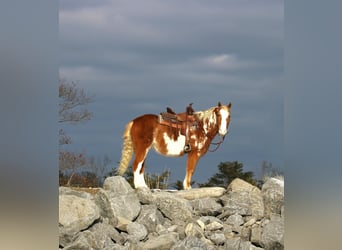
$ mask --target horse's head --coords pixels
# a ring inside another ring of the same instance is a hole
[[[230,116],[231,112],[230,111],[231,107],[231,103],[230,103],[227,105],[222,105],[219,101],[218,104],[216,108],[216,112],[218,128],[218,132],[220,136],[224,136],[227,134],[230,121]]]

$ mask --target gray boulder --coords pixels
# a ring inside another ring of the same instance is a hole
[[[168,218],[175,223],[177,222],[182,223],[183,223],[191,218],[192,218],[192,207],[189,202],[189,201],[169,193],[162,192],[153,194],[154,198],[154,203],[164,216]]]
[[[187,224],[185,228],[185,235],[187,236],[191,236],[199,238],[204,238],[204,234],[203,230],[200,225],[196,222],[191,222]]]
[[[274,250],[280,250],[284,249],[284,218],[279,216],[271,216],[271,218],[267,224],[263,227],[263,229],[261,237],[261,244],[265,249]]]
[[[101,209],[101,215],[104,217],[109,219],[111,224],[115,226],[118,224],[118,217],[123,218],[129,221],[135,220],[139,213],[141,208],[141,205],[135,191],[131,188],[129,184],[123,177],[119,176],[114,176],[106,179],[104,183],[104,189],[99,191],[95,196],[95,200]]]
[[[181,191],[138,189],[133,189],[124,178],[116,176],[105,179],[104,188],[97,188],[96,193],[91,190],[63,188],[59,190],[60,196],[59,245],[60,249],[82,249],[127,250],[164,249],[183,250],[192,249],[223,250],[227,249],[242,250],[263,250],[284,249],[284,217],[283,186],[279,181],[269,180],[264,184],[262,190],[240,179],[235,179],[222,194],[222,188],[206,188],[203,193],[201,188],[190,190]]]
[[[78,232],[90,226],[95,220],[99,219],[100,215],[100,211],[98,207],[93,200],[79,197],[74,195],[59,195],[59,225],[60,233],[69,235],[73,235]]]
[[[93,233],[89,231],[85,231],[80,233],[75,236],[72,243],[63,248],[63,250],[85,250],[100,249],[97,240],[93,234]]]
[[[112,226],[106,222],[100,222],[102,223],[97,223],[95,224],[89,229],[93,234],[97,240],[99,245],[101,249],[103,249],[107,247],[114,247],[113,242],[119,244],[123,244],[125,241],[124,237]]]
[[[174,245],[171,249],[172,250],[189,250],[187,249],[196,250],[204,250],[202,249],[208,250],[215,249],[215,246],[203,240],[193,236],[187,236],[186,238]]]
[[[225,243],[226,239],[225,235],[222,233],[214,233],[212,234],[211,234],[207,237],[216,245],[223,245]]]
[[[178,234],[173,232],[170,233],[161,235],[157,237],[149,239],[145,242],[140,242],[137,249],[142,250],[167,250],[172,249],[172,246],[175,245],[178,240]]]
[[[113,177],[109,177],[104,180],[103,189],[111,193],[114,193],[118,195],[124,195],[130,193],[132,193],[134,190],[126,180],[126,179],[121,176],[111,176]]]
[[[88,199],[93,199],[93,196],[89,193],[83,191],[79,191],[71,188],[69,187],[59,187],[59,195],[73,195],[81,198]]]
[[[118,219],[116,214],[111,205],[110,198],[108,194],[105,190],[101,189],[95,196],[95,201],[98,206],[100,209],[100,213],[103,218],[107,218],[110,224],[114,226],[117,226],[118,222]]]
[[[222,211],[222,205],[217,202],[214,198],[203,198],[201,199],[197,199],[190,201],[191,205],[192,205],[195,212],[196,213],[200,215],[204,215],[215,216],[221,213]]]
[[[284,180],[279,178],[268,178],[264,184],[263,185],[261,191],[264,203],[265,209],[265,216],[266,218],[270,218],[270,216],[274,214],[281,215],[282,213],[282,209],[284,205]]]
[[[190,200],[206,198],[216,198],[222,196],[225,192],[226,191],[224,188],[220,187],[203,187],[201,188],[195,188],[186,190],[182,190],[175,192],[176,195],[182,198]]]
[[[239,250],[240,242],[241,244],[241,239],[238,237],[233,237],[235,238],[230,238],[226,239],[224,247],[224,249],[231,250]]]
[[[223,209],[224,211],[218,218],[222,219],[229,216],[235,214],[239,214],[243,216],[251,216],[259,220],[264,217],[264,205],[263,200],[260,189],[236,177],[227,188],[227,194],[221,197],[220,199],[224,205]]]
[[[149,233],[157,231],[156,230],[156,228],[158,224],[163,224],[165,220],[162,214],[157,208],[157,206],[152,204],[153,205],[142,205],[140,214],[139,215],[136,221],[141,224],[144,225]]]
[[[141,241],[145,239],[148,233],[146,227],[143,225],[137,222],[133,222],[127,225],[127,231],[129,235],[129,239],[130,239],[134,242],[136,242]]]
[[[241,250],[263,250],[263,248],[258,247],[252,244],[251,242],[247,241],[242,241],[240,244],[238,249]]]
[[[244,223],[244,221],[241,215],[237,214],[235,214],[230,216],[229,216],[227,220],[226,219],[226,223],[230,225],[234,228],[238,228],[240,226]]]

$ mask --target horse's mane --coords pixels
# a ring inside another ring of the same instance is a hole
[[[194,113],[197,117],[200,120],[204,120],[208,118],[209,119],[213,112],[216,107],[212,107],[208,109],[203,111],[198,111]]]

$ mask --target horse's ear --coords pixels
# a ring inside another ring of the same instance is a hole
[[[220,107],[222,105],[220,101],[218,103],[218,107]]]
[[[230,101],[228,105],[227,104],[228,108],[231,108],[232,105]]]

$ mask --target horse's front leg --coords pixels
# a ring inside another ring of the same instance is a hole
[[[191,179],[196,167],[198,161],[200,157],[198,153],[193,151],[192,151],[188,153],[187,163],[186,170],[186,174],[183,183],[183,188],[186,189],[191,189]]]

